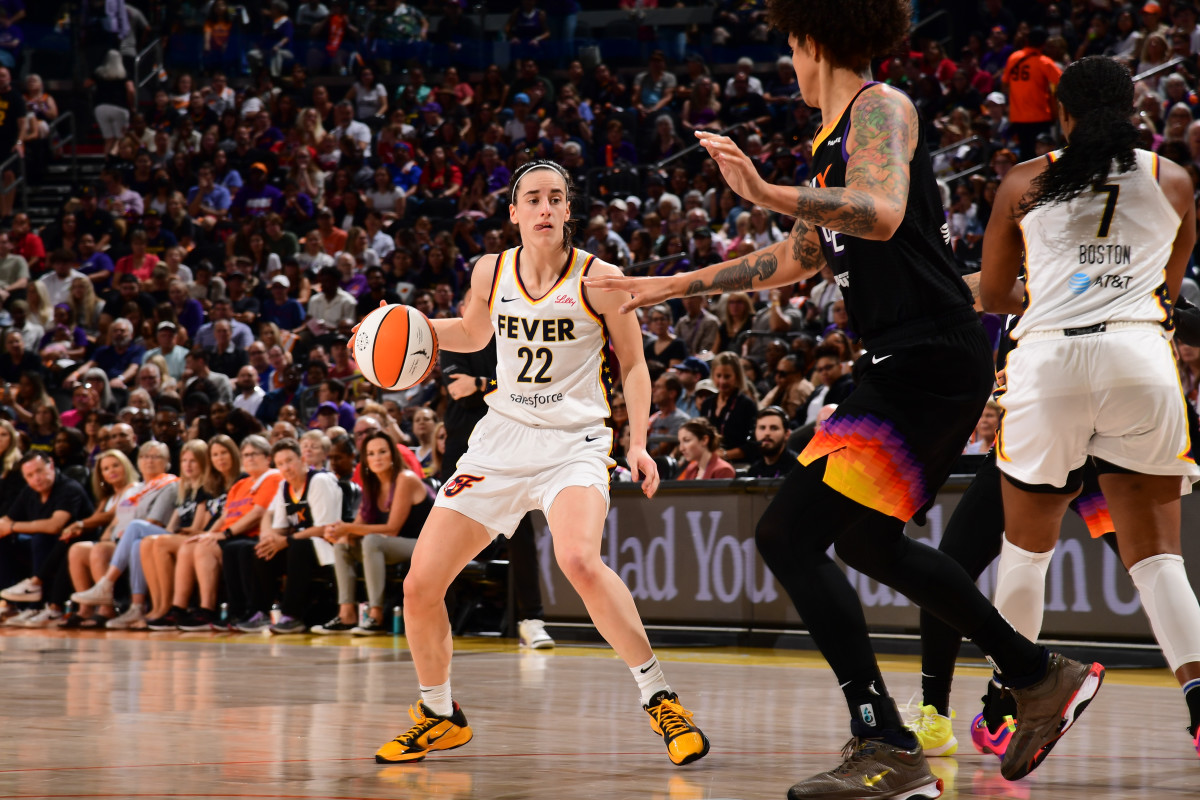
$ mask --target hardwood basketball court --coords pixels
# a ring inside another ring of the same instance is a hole
[[[732,648],[658,648],[668,679],[712,741],[711,755],[691,766],[674,767],[638,704],[636,687],[624,665],[605,647],[562,643],[553,651],[521,651],[512,640],[457,639],[453,675],[455,693],[476,735],[471,744],[415,764],[386,766],[374,764],[373,751],[410,725],[407,709],[419,696],[404,638],[112,633],[78,634],[0,628],[0,798],[440,798],[712,800],[785,797],[792,782],[835,765],[848,734],[847,713],[831,672],[815,652]],[[988,673],[978,664],[961,670],[954,690],[959,755],[930,762],[946,783],[946,798],[1054,799],[1197,797],[1200,764],[1184,730],[1187,720],[1180,690],[1166,670],[1110,670],[1098,699],[1037,772],[1017,784],[1001,779],[996,757],[975,754],[967,731]],[[889,657],[882,664],[891,691],[902,701],[919,688],[919,666],[913,657]]]

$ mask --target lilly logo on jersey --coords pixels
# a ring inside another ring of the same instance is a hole
[[[562,305],[575,306],[576,302],[574,298],[567,294],[560,294],[555,298],[554,303],[556,305]]]

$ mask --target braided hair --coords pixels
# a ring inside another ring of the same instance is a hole
[[[575,197],[575,186],[568,171],[558,163],[547,160],[532,160],[520,166],[513,174],[510,180],[509,192],[511,205],[516,205],[518,188],[521,181],[526,175],[538,169],[549,169],[557,173],[564,181],[566,192],[566,200],[569,212]],[[564,221],[563,232],[563,251],[569,250],[575,235],[575,223],[568,212],[568,218]]]
[[[1135,150],[1139,143],[1139,135],[1131,119],[1133,108],[1133,85],[1128,69],[1109,57],[1091,56],[1076,61],[1063,72],[1058,88],[1058,98],[1066,112],[1076,121],[1068,145],[1060,157],[1052,163],[1033,181],[1030,194],[1021,201],[1017,214],[1023,215],[1042,205],[1069,201],[1089,189],[1097,191],[1108,181],[1114,160],[1122,173],[1137,169]]]

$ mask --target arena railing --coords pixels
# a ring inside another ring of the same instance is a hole
[[[661,169],[668,164],[689,155],[703,146],[698,142],[658,162],[648,165],[649,169],[657,171]],[[727,136],[732,132],[746,126],[748,123],[744,122],[740,122],[719,132],[718,135]]]
[[[1182,56],[1177,56],[1164,63],[1133,76],[1132,79],[1134,83],[1173,69],[1180,64],[1185,63],[1188,59]]]
[[[60,148],[70,144],[71,181],[73,185],[79,185],[79,173],[76,118],[72,112],[64,112],[48,125],[48,135],[53,134],[56,129],[65,124],[69,127],[69,132],[65,138],[60,138],[58,144]]]
[[[28,212],[28,186],[26,160],[23,154],[15,152],[0,164],[0,174],[13,167],[16,162],[15,177],[12,183],[0,186],[0,194],[7,194],[15,189],[20,188],[21,192],[19,205],[22,212]]]
[[[973,135],[945,146],[940,147],[930,152],[931,158],[954,150],[962,146],[975,143],[981,141],[979,136]]]
[[[153,42],[140,52],[134,59],[134,77],[135,89],[140,89],[152,80],[162,71],[163,59],[163,48],[162,39],[156,38]],[[152,54],[155,56],[151,67],[143,75],[143,64],[147,57]]]

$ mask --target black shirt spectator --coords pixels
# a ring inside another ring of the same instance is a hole
[[[15,331],[5,335],[4,340],[4,350],[0,354],[0,381],[16,384],[23,373],[29,371],[36,372],[40,374],[44,373],[42,362],[37,354],[24,348],[24,342],[19,331]]]
[[[0,158],[7,159],[12,152],[17,142],[20,127],[27,114],[26,106],[22,92],[12,84],[11,73],[7,68],[0,68],[0,95]]]
[[[718,414],[717,409],[718,396],[714,395],[704,400],[699,406],[699,414],[711,421],[721,435],[721,446],[727,451],[739,449],[743,452],[738,461],[748,461],[757,458],[757,446],[753,437],[758,409],[756,403],[747,395],[739,393],[731,397]]]

